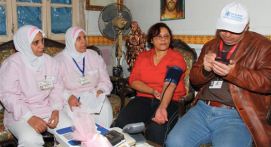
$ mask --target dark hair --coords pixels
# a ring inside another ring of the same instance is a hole
[[[182,7],[183,3],[182,2],[181,4],[182,0],[177,0],[176,3],[176,11],[179,12],[184,10],[181,10],[183,6]],[[161,13],[163,14],[166,8],[167,3],[166,0],[162,0],[161,3]]]
[[[158,22],[160,23],[157,23],[151,26],[148,32],[147,39],[148,46],[149,48],[153,48],[154,46],[152,42],[153,38],[159,35],[160,33],[161,28],[166,28],[168,31],[170,35],[170,42],[169,47],[172,48],[173,48],[172,41],[173,41],[173,37],[171,29],[164,23]]]

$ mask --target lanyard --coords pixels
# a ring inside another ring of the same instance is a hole
[[[229,51],[227,54],[226,58],[228,61],[236,49],[238,44],[235,44]],[[223,46],[223,42],[221,39],[219,47],[219,55],[222,59],[223,57],[222,58]]]
[[[74,58],[72,58],[75,64],[78,69],[82,74],[83,78],[85,76],[84,71],[85,73],[85,56],[83,59],[83,69],[81,69],[77,63]]]

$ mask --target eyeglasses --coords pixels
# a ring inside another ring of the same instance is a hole
[[[170,35],[166,35],[162,36],[163,35],[160,35],[153,37],[156,38],[160,40],[164,40],[162,39],[168,40],[170,37]]]
[[[36,40],[32,42],[32,45],[36,46],[40,44],[39,43],[43,44],[44,46],[44,38],[38,40]]]

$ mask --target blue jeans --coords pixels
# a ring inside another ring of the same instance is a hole
[[[235,109],[231,109],[214,107],[207,105],[203,101],[199,100],[197,104],[193,107],[182,117],[178,121],[167,137],[166,144],[167,147],[197,147],[203,144],[208,143],[212,143],[212,147],[248,147],[252,146],[252,138],[246,126]]]

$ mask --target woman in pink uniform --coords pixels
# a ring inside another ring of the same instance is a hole
[[[80,106],[87,109],[101,105],[101,109],[98,111],[91,111],[94,115],[95,122],[105,127],[110,127],[113,117],[112,107],[109,101],[106,96],[111,92],[112,88],[112,84],[109,77],[106,67],[106,65],[101,56],[96,53],[98,52],[86,48],[86,40],[85,31],[78,27],[71,27],[66,31],[65,38],[66,46],[64,50],[56,56],[57,61],[59,61],[61,68],[61,73],[65,89],[64,96],[67,102],[66,109],[69,114],[73,108],[71,107],[76,107]],[[102,101],[97,102],[97,99],[106,99]],[[86,103],[87,100],[90,103]]]
[[[18,51],[6,59],[3,63],[0,70],[0,99],[5,108],[4,121],[5,126],[13,133],[18,140],[18,146],[31,147],[42,147],[44,143],[41,133],[45,132],[47,130],[52,133],[54,133],[56,129],[70,125],[70,121],[61,110],[63,107],[63,87],[59,77],[59,68],[57,62],[48,55],[43,53],[44,47],[44,35],[43,31],[34,26],[29,25],[25,25],[16,32],[13,38],[16,50]]]

